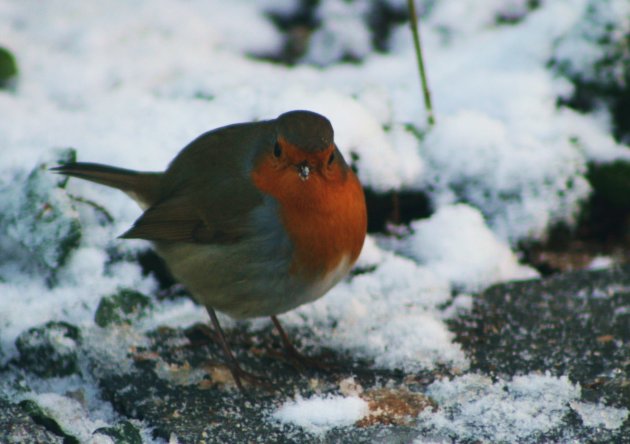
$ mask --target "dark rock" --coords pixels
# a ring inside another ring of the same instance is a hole
[[[104,396],[121,415],[143,421],[153,428],[155,437],[165,439],[175,435],[180,442],[311,442],[316,439],[322,442],[409,442],[429,432],[413,422],[421,408],[441,408],[421,392],[438,377],[453,375],[443,370],[406,375],[402,372],[372,369],[369,362],[355,362],[348,356],[331,353],[320,359],[333,364],[328,371],[309,369],[298,371],[282,357],[279,339],[272,336],[270,329],[256,334],[236,330],[228,332],[231,345],[242,366],[267,381],[269,386],[246,385],[244,394],[237,390],[226,367],[221,364],[221,347],[209,340],[202,327],[197,326],[184,331],[164,327],[150,332],[148,345],[130,349],[128,356],[134,362],[126,372],[108,370],[101,360],[92,363]],[[509,380],[515,375],[544,372],[559,376],[567,374],[572,382],[580,384],[583,402],[621,408],[630,406],[629,375],[630,356],[627,345],[630,340],[630,268],[603,271],[566,273],[549,279],[498,285],[479,295],[470,314],[452,321],[451,326],[472,361],[472,371]],[[365,391],[363,396],[370,405],[379,405],[378,413],[352,427],[336,428],[316,437],[297,426],[275,423],[270,416],[282,403],[297,396],[308,398],[314,395],[340,394],[343,380],[351,376]],[[530,438],[551,442],[570,440],[596,442],[629,442],[630,420],[615,430],[585,425],[577,411],[571,408],[559,426],[551,430],[535,432]],[[462,442],[461,437],[453,436],[454,442]],[[384,391],[379,388],[386,383],[389,388]],[[309,336],[307,330],[297,336]]]
[[[435,379],[455,376],[445,369],[410,374],[373,368],[370,362],[354,360],[351,356],[325,351],[317,358],[328,370],[309,368],[299,370],[283,355],[280,338],[272,334],[271,327],[257,333],[236,328],[227,332],[230,345],[243,368],[260,377],[264,384],[245,384],[244,394],[238,391],[222,358],[221,347],[212,340],[202,324],[187,329],[157,328],[139,339],[137,330],[112,324],[105,330],[96,328],[81,339],[73,328],[61,323],[50,323],[22,334],[18,347],[21,361],[32,352],[26,345],[46,343],[55,337],[65,340],[73,336],[81,355],[89,360],[90,379],[98,384],[103,399],[109,402],[123,419],[117,425],[99,429],[94,433],[110,436],[117,442],[140,442],[142,435],[129,420],[139,420],[152,429],[155,438],[168,440],[175,436],[180,443],[215,442],[325,442],[336,443],[407,442],[432,436],[465,443],[472,436],[444,435],[418,421],[418,414],[425,409],[448,409],[443,401],[432,400],[423,393]],[[629,373],[630,309],[630,271],[630,267],[603,271],[566,273],[549,279],[498,285],[478,295],[471,313],[451,321],[451,328],[472,362],[470,371],[510,381],[515,375],[547,372],[551,375],[567,375],[573,384],[580,384],[582,405],[604,405],[621,409],[630,405]],[[352,426],[335,428],[316,437],[298,426],[276,423],[271,416],[288,399],[346,393],[349,384],[363,388],[361,396],[369,405],[370,415]],[[580,402],[566,407],[566,415],[552,429],[534,430],[525,442],[559,442],[630,443],[630,423],[628,419],[617,429],[596,426],[597,419],[582,419]],[[75,438],[65,432],[31,400],[22,405],[33,423],[68,442]],[[313,334],[307,329],[289,332],[292,337],[303,338]],[[31,371],[39,357],[25,366]],[[132,342],[125,343],[126,333]]]
[[[167,328],[162,328],[150,333],[151,347],[133,350],[134,367],[132,371],[124,374],[107,370],[101,373],[103,363],[94,362],[104,397],[124,416],[141,420],[153,428],[155,436],[167,440],[173,434],[181,443],[212,442],[312,442],[314,437],[298,427],[274,423],[270,418],[271,413],[282,403],[299,395],[308,397],[314,394],[339,393],[339,382],[352,375],[363,386],[373,386],[378,381],[402,384],[404,373],[369,369],[369,362],[352,363],[346,356],[327,356],[322,359],[334,365],[334,369],[327,372],[313,369],[298,371],[283,358],[276,342],[272,348],[263,349],[265,343],[273,341],[269,331],[261,333],[261,337],[231,331],[230,340],[232,348],[245,369],[259,375],[267,386],[246,385],[244,393],[240,393],[235,386],[227,368],[218,361],[222,357],[220,347],[207,339],[196,327],[184,332]],[[420,433],[410,425],[394,427],[379,424],[371,427],[332,430],[322,437],[323,442],[349,443],[383,441],[392,442],[408,442]]]
[[[79,372],[77,353],[81,340],[78,328],[68,323],[51,321],[40,327],[34,327],[20,334],[16,340],[16,346],[20,354],[17,364],[21,367],[41,377],[67,376]]]
[[[150,298],[139,292],[129,289],[124,288],[112,295],[103,297],[100,302],[95,314],[95,323],[101,327],[106,327],[115,324],[130,324],[134,320],[146,316],[151,304]]]
[[[572,381],[582,386],[582,400],[624,409],[630,405],[630,267],[599,271],[578,271],[555,276],[548,279],[497,285],[477,296],[471,314],[452,321],[451,326],[458,340],[470,357],[472,370],[492,375],[506,377],[533,372],[548,372],[552,375],[568,375]],[[621,429],[612,433],[585,429],[576,436],[596,442],[611,442],[623,436],[630,442],[630,419],[627,419]],[[577,419],[570,427],[580,427]]]
[[[0,442],[8,444],[16,443],[64,443],[64,437],[51,431],[34,420],[23,408],[8,401],[0,395]]]

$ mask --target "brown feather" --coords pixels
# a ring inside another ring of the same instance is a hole
[[[103,165],[101,164],[76,162],[78,163],[67,163],[51,169],[53,171],[62,174],[83,179],[135,194],[145,205],[150,206],[157,200],[161,181],[163,173],[147,172],[142,172]]]
[[[141,203],[146,210],[133,225],[121,238],[138,238],[155,241],[180,242],[208,244],[216,243],[223,244],[236,242],[251,230],[250,216],[252,211],[263,202],[263,196],[251,182],[249,175],[250,169],[259,148],[272,145],[276,133],[272,121],[227,126],[205,133],[187,145],[173,160],[164,173],[146,173],[89,163],[74,163],[62,165],[52,171],[88,180],[122,190]]]
[[[145,211],[141,217],[137,219],[132,228],[123,234],[120,238],[137,238],[157,241],[210,242],[214,237],[209,227],[202,220],[197,209],[191,204],[189,199],[183,196],[178,198],[173,198],[157,204]]]

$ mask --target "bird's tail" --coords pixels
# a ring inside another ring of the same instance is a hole
[[[162,173],[148,172],[142,172],[93,163],[74,162],[65,164],[52,168],[51,171],[61,174],[86,180],[121,190],[126,193],[144,207],[150,206],[157,201]]]

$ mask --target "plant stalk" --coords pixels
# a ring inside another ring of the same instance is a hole
[[[410,15],[410,24],[413,36],[419,71],[425,106],[427,113],[427,122],[429,126],[433,126],[435,123],[430,91],[428,85],[424,64],[417,16],[415,8],[414,0],[408,0],[408,7]]]

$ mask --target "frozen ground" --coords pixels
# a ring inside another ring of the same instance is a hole
[[[385,52],[374,51],[369,23],[370,1],[322,0],[314,15],[322,22],[296,67],[275,64],[256,58],[281,52],[284,36],[267,15],[291,16],[300,1],[84,1],[0,1],[0,44],[15,53],[20,72],[14,91],[0,91],[0,358],[4,365],[19,356],[14,340],[24,331],[52,320],[70,322],[88,336],[99,331],[93,317],[101,298],[124,286],[152,295],[158,286],[131,258],[148,244],[116,239],[140,213],[137,207],[123,194],[74,179],[65,184],[39,165],[52,166],[67,146],[77,149],[78,159],[146,170],[161,170],[182,146],[204,131],[229,123],[271,118],[289,109],[309,109],[327,115],[335,128],[337,144],[357,169],[364,186],[379,192],[396,189],[429,190],[434,215],[411,224],[412,234],[397,237],[381,234],[368,237],[358,265],[363,272],[344,281],[321,300],[282,316],[288,326],[311,330],[307,345],[341,350],[372,361],[377,368],[411,372],[447,368],[465,372],[470,364],[445,322],[472,307],[471,294],[499,281],[536,277],[536,271],[520,263],[512,248],[523,239],[542,239],[551,225],[561,221],[571,224],[591,188],[585,177],[587,162],[629,158],[628,149],[614,141],[605,106],[585,115],[556,104],[573,93],[573,78],[596,78],[592,68],[609,54],[595,43],[610,23],[619,42],[630,29],[630,4],[623,0],[547,0],[531,12],[525,0],[485,2],[482,9],[472,0],[423,1],[421,28],[437,124],[427,128],[409,29],[403,24],[392,27]],[[603,404],[579,403],[580,388],[561,377],[529,374],[510,381],[491,381],[484,375],[465,374],[430,385],[429,394],[448,403],[441,411],[421,414],[422,427],[476,440],[464,422],[480,424],[487,441],[533,436],[561,420],[570,402],[585,420],[613,430],[623,421],[624,413]],[[26,390],[0,384],[0,391],[56,411],[64,425],[83,441],[95,440],[91,432],[121,418],[100,396],[93,380],[29,378]],[[351,423],[362,411],[352,398],[291,399],[271,417],[319,430]],[[143,332],[164,324],[178,329],[207,319],[204,311],[186,299],[158,302],[142,321],[131,327],[141,340]],[[557,403],[535,411],[541,391],[551,390]],[[86,386],[87,399],[82,405],[67,394]],[[266,327],[267,320],[247,324],[252,332]],[[390,8],[404,8],[404,1],[389,0]],[[615,81],[615,66],[607,75]],[[349,56],[360,63],[343,63]]]

